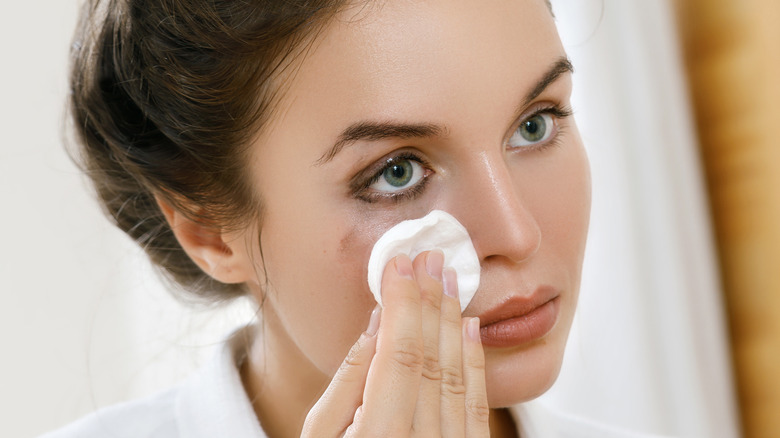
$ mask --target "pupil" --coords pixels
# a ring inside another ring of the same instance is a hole
[[[531,142],[537,142],[543,139],[546,134],[547,130],[545,119],[542,116],[538,115],[523,123],[523,128],[521,135],[527,140]]]
[[[402,187],[411,181],[414,171],[412,165],[412,163],[405,159],[388,166],[384,172],[384,179],[391,185],[395,187]]]

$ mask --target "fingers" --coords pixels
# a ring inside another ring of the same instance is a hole
[[[442,300],[442,270],[444,262],[444,255],[439,249],[421,254],[414,260],[415,277],[420,288],[423,344],[423,358],[422,377],[420,389],[412,426],[414,431],[424,431],[429,436],[441,436],[440,430],[441,424],[440,414],[441,398],[441,369],[439,361],[439,348],[440,320]]]
[[[397,257],[386,266],[382,282],[382,299],[384,306],[382,313],[382,322],[378,334],[376,354],[368,374],[364,395],[361,422],[374,430],[380,430],[390,436],[401,436],[407,433],[412,422],[421,381],[424,358],[422,336],[421,299],[411,260],[405,254]]]
[[[440,396],[441,400],[441,436],[457,438],[465,436],[465,396],[466,390],[464,384],[462,350],[462,327],[460,305],[458,297],[457,280],[455,270],[445,269],[443,275],[444,296],[442,297],[441,310],[439,359],[441,372]]]
[[[466,390],[465,397],[466,436],[472,437],[483,436],[489,436],[489,408],[486,394],[485,365],[484,352],[480,341],[479,318],[464,319],[463,327],[462,342],[464,381]]]
[[[357,344],[321,400],[307,419],[307,423],[325,423],[324,417],[337,425],[326,429],[304,429],[318,432],[318,436],[331,436],[334,430],[338,436],[365,436],[374,430],[389,436],[489,437],[489,411],[486,394],[484,352],[479,338],[479,318],[461,318],[456,273],[450,269],[442,271],[444,259],[440,250],[420,254],[413,263],[407,256],[398,256],[386,266],[383,276],[382,295],[384,306],[377,336],[362,344]],[[367,348],[368,342],[373,342],[374,348]],[[364,390],[359,389],[365,381]]]
[[[373,355],[376,347],[376,335],[379,325],[381,308],[377,305],[371,315],[368,328],[353,346],[323,395],[309,412],[305,421],[302,436],[341,436],[347,428],[354,420],[355,412],[359,411],[363,396],[363,391]]]

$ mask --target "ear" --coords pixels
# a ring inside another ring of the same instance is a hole
[[[232,284],[251,282],[257,282],[253,260],[250,254],[251,249],[246,245],[247,240],[240,232],[225,233],[220,228],[192,220],[159,197],[155,197],[157,203],[170,226],[176,238],[184,250],[197,266],[211,277],[223,283]]]

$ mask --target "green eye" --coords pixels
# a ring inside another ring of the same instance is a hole
[[[402,187],[407,184],[412,178],[414,170],[410,161],[408,160],[403,160],[389,165],[384,171],[382,176],[387,183],[394,187]]]
[[[546,140],[552,135],[554,128],[554,123],[552,115],[548,113],[540,113],[532,116],[522,122],[508,142],[508,147],[522,147],[531,146]]]
[[[378,176],[378,179],[370,187],[374,190],[380,192],[399,192],[418,183],[424,176],[424,170],[418,161],[410,159],[398,157],[388,160],[385,167]]]
[[[547,130],[546,122],[541,115],[536,115],[522,124],[520,128],[520,132],[523,138],[531,142],[537,142],[543,139]]]

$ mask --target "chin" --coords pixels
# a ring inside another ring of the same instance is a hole
[[[562,363],[565,340],[561,343],[545,339],[541,339],[530,345],[509,350],[485,349],[487,396],[490,408],[500,408],[507,407],[534,399],[545,393],[556,382]]]

